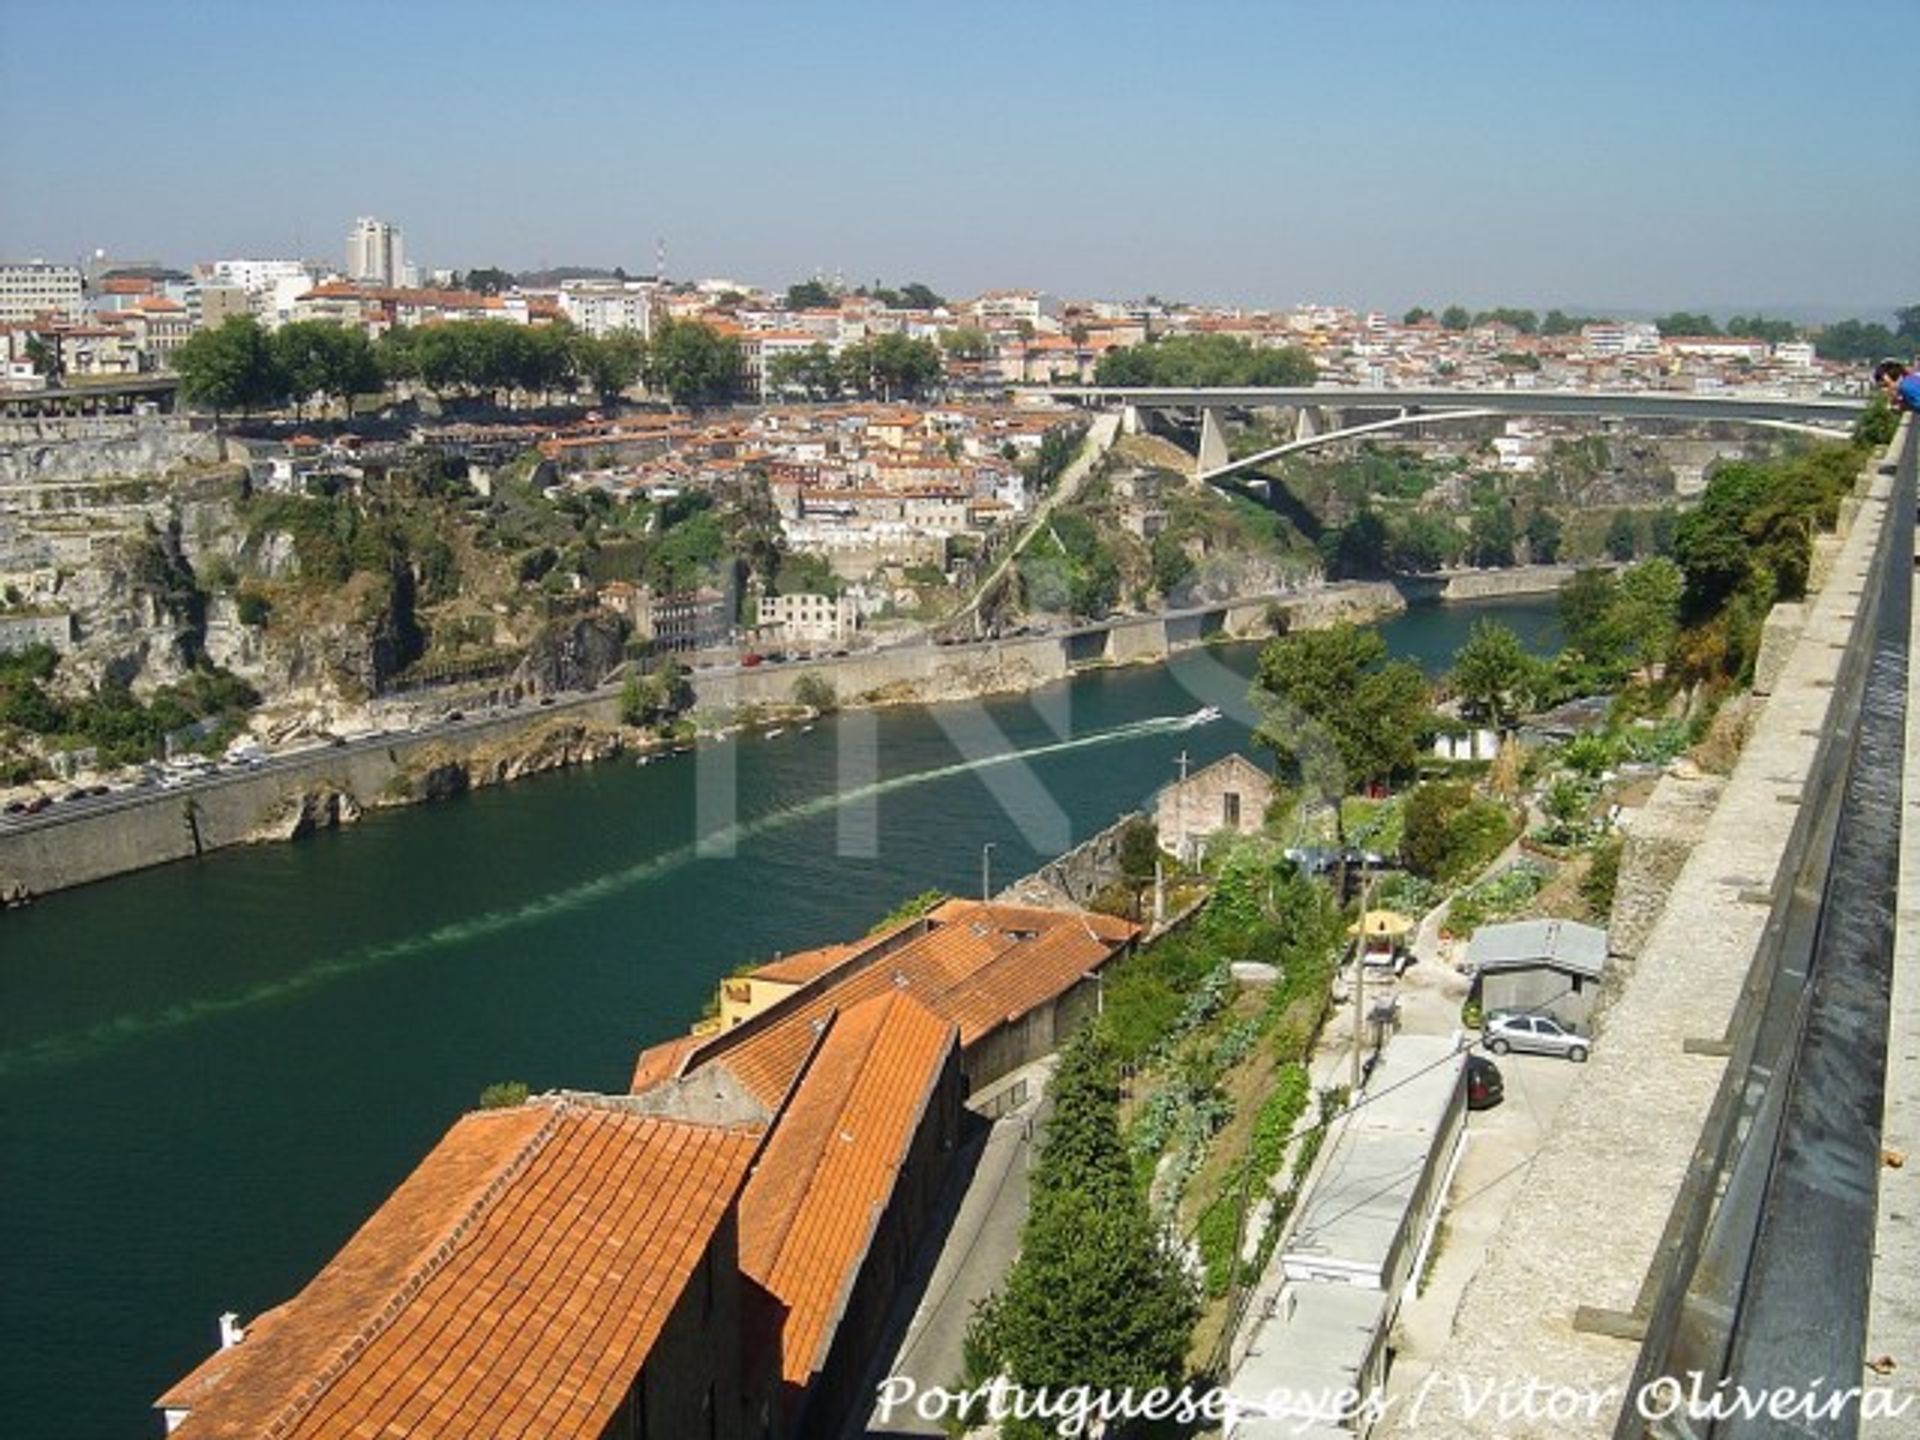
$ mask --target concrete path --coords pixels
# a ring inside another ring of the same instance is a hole
[[[998,1288],[1016,1257],[1028,1201],[1027,1176],[1036,1142],[1052,1104],[1042,1083],[1051,1073],[1051,1060],[1033,1065],[1032,1099],[993,1123],[923,1295],[885,1374],[912,1377],[918,1391],[955,1385],[962,1373],[962,1343],[976,1306]],[[945,1435],[940,1424],[897,1413],[884,1427],[875,1413],[862,1434]]]

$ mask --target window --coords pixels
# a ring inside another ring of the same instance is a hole
[[[1227,827],[1237,828],[1240,824],[1241,810],[1241,795],[1237,792],[1228,791],[1223,796],[1223,824]]]

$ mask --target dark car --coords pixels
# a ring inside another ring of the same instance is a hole
[[[1503,1077],[1499,1068],[1492,1060],[1478,1054],[1469,1054],[1467,1065],[1467,1103],[1470,1110],[1485,1110],[1493,1108],[1502,1102],[1504,1093]]]

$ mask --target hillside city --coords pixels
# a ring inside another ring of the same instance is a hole
[[[77,1016],[0,1043],[0,1072],[26,1096],[86,1073],[185,1157],[143,1163],[202,1202],[132,1206],[186,1257],[129,1279],[115,1185],[49,1180],[32,1214],[57,1268],[84,1244],[115,1271],[74,1285],[152,1333],[94,1411],[186,1440],[393,1435],[786,1440],[897,1435],[1599,1440],[1700,1346],[1724,1345],[1726,1379],[1821,1387],[1830,1348],[1873,1375],[1840,1406],[1911,1405],[1910,1269],[1866,1266],[1852,1315],[1780,1375],[1739,1369],[1734,1305],[1705,1305],[1726,1246],[1764,1271],[1770,1230],[1743,1207],[1792,1152],[1799,1076],[1819,1073],[1823,966],[1869,970],[1839,1001],[1850,1021],[1892,1009],[1892,885],[1907,674],[1887,660],[1905,634],[1916,442],[1903,354],[1920,350],[1920,305],[1811,327],[1760,314],[1237,307],[805,278],[780,288],[588,267],[423,269],[393,222],[356,218],[338,266],[291,258],[0,264],[0,907]],[[1812,1122],[1848,1171],[1817,1245],[1908,1255],[1912,1063],[1870,1036],[1874,1085]],[[49,1434],[64,1433],[71,1358],[21,1365]],[[331,1208],[298,1236],[277,1164],[297,1147]],[[151,933],[170,958],[159,981],[117,969]],[[1901,939],[1903,1005],[1920,967]]]

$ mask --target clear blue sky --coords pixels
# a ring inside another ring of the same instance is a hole
[[[0,255],[72,258],[88,249],[175,261],[295,252],[340,261],[348,222],[370,212],[404,225],[410,255],[429,266],[597,263],[650,270],[656,235],[666,237],[670,272],[782,283],[818,270],[962,292],[1031,284],[1058,292],[1287,303],[1772,307],[1857,311],[1920,301],[1920,85],[1914,82],[1920,11],[1910,0],[1809,4],[1801,0],[1342,4],[952,0],[948,3],[521,3],[364,0],[0,0]]]

